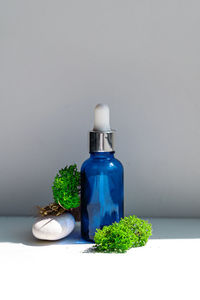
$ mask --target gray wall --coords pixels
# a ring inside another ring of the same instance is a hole
[[[111,106],[112,127],[117,129],[116,144],[116,155],[125,165],[125,203],[126,213],[133,213],[142,216],[200,216],[200,48],[199,30],[200,26],[200,1],[187,0],[120,0],[82,0],[17,0],[0,0],[0,215],[28,215],[33,213],[36,204],[44,205],[51,201],[51,183],[58,169],[73,162],[80,164],[88,156],[87,145],[87,133],[93,122],[93,108],[97,102],[106,102]]]

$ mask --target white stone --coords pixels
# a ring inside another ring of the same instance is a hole
[[[58,240],[63,238],[69,235],[73,230],[75,226],[75,220],[73,216],[69,213],[64,213],[63,215],[52,217],[48,217],[37,219],[35,223],[33,224],[32,228],[32,232],[34,236],[38,239],[45,240]]]

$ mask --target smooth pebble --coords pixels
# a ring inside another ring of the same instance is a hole
[[[32,232],[34,236],[38,239],[45,240],[58,240],[63,238],[69,235],[73,230],[75,226],[75,220],[73,216],[69,213],[64,213],[63,215],[52,217],[48,217],[37,219],[35,223],[33,224],[32,228]]]

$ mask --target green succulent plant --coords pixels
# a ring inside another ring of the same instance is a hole
[[[80,206],[80,198],[79,194],[80,188],[80,173],[77,168],[76,164],[68,166],[67,166],[63,169],[59,170],[58,174],[55,176],[52,188],[53,195],[55,202],[65,209],[68,210],[74,208],[76,208]]]
[[[152,225],[146,221],[139,218],[133,215],[133,216],[126,217],[120,220],[119,223],[116,222],[109,226],[105,226],[101,229],[97,229],[95,234],[94,239],[96,245],[94,247],[95,251],[99,252],[103,252],[110,253],[108,252],[124,253],[129,249],[133,247],[139,247],[144,246],[147,242],[152,233]]]

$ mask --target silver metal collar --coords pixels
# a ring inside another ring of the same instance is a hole
[[[90,153],[93,152],[113,152],[114,150],[114,131],[112,130],[108,132],[92,131],[89,132],[89,149]]]

